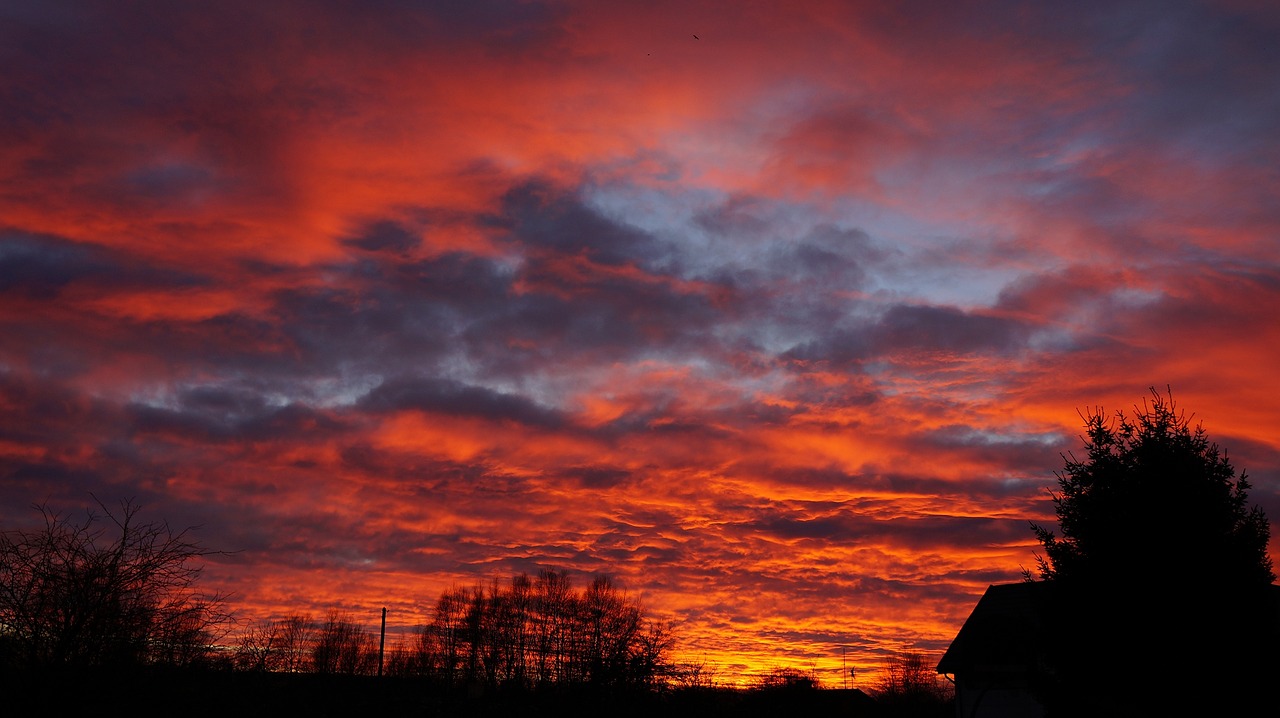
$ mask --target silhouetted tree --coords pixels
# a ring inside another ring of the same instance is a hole
[[[387,652],[385,675],[427,678],[437,678],[440,672],[441,658],[438,640],[428,626],[419,626],[411,636],[399,638]]]
[[[465,671],[467,682],[474,683],[484,682],[484,673],[483,652],[485,644],[488,605],[482,587],[476,586],[466,594],[466,610],[464,617],[463,644],[466,648]]]
[[[700,661],[677,664],[668,668],[669,679],[673,686],[684,689],[708,689],[715,688],[718,684],[718,666],[701,659]]]
[[[1053,498],[1061,535],[1034,522],[1031,526],[1046,552],[1037,558],[1040,576],[1055,589],[1044,594],[1044,614],[1052,618],[1052,646],[1039,688],[1052,708],[1064,714],[1154,710],[1154,701],[1168,700],[1168,709],[1246,704],[1276,661],[1258,646],[1277,638],[1272,565],[1266,549],[1271,527],[1260,508],[1247,504],[1249,484],[1205,433],[1168,396],[1153,390],[1151,402],[1108,418],[1100,409],[1085,414],[1085,458],[1068,455]]]
[[[377,658],[376,647],[372,637],[347,614],[331,611],[326,620],[317,630],[312,649],[313,671],[323,674],[370,674],[376,670]]]
[[[640,606],[626,597],[607,577],[599,576],[581,593],[574,592],[566,574],[544,570],[535,581],[518,574],[507,587],[495,581],[486,588],[450,589],[440,595],[431,624],[418,632],[422,671],[437,674],[446,681],[476,685],[525,687],[579,684],[630,688],[653,687],[669,672],[666,657],[671,645],[670,629],[647,621]]]
[[[904,652],[892,656],[885,660],[880,678],[876,686],[876,696],[882,705],[889,707],[894,715],[944,715],[948,713],[953,692],[950,685],[937,675],[932,661],[927,661],[924,655],[913,652]]]
[[[41,505],[35,507],[43,519],[43,528],[0,532],[0,627],[13,651],[13,659],[25,666],[122,666],[152,663],[188,665],[204,659],[228,618],[221,594],[202,594],[195,587],[203,567],[196,560],[210,553],[189,538],[187,530],[175,531],[163,522],[138,522],[138,505],[125,500],[114,511],[99,503],[100,513],[89,509],[80,521]]]
[[[1060,493],[1052,495],[1062,537],[1036,523],[1031,524],[1046,553],[1037,557],[1041,578],[1080,581],[1117,581],[1139,576],[1147,580],[1190,574],[1216,585],[1251,586],[1270,584],[1275,579],[1267,548],[1271,528],[1260,507],[1248,506],[1247,490],[1251,487],[1243,472],[1237,480],[1234,468],[1199,424],[1192,430],[1189,417],[1177,410],[1173,399],[1152,390],[1152,403],[1136,409],[1132,418],[1121,412],[1109,418],[1099,410],[1086,415],[1085,459],[1068,456],[1064,470],[1057,475]]]
[[[452,683],[460,680],[465,653],[464,644],[468,599],[468,592],[464,589],[455,587],[442,593],[436,605],[433,620],[427,630],[434,636],[438,650],[440,675],[447,682]]]
[[[580,612],[584,625],[582,662],[585,680],[602,685],[626,684],[631,680],[632,658],[643,652],[644,622],[640,607],[627,599],[606,575],[597,575],[583,593]]]
[[[240,636],[235,648],[232,664],[239,670],[263,672],[282,670],[282,624],[278,622],[261,621],[248,627]]]
[[[813,690],[821,687],[821,682],[815,670],[807,671],[792,667],[776,667],[767,673],[761,675],[754,680],[752,686],[755,690],[776,691],[790,691]]]
[[[498,642],[501,667],[499,672],[502,677],[502,682],[517,686],[529,685],[530,630],[532,624],[530,618],[532,598],[532,583],[528,575],[522,573],[513,577],[509,589],[505,593],[499,590],[495,582],[492,593],[496,604],[495,619],[495,633],[501,637]]]
[[[204,599],[188,597],[185,601],[175,602],[157,611],[148,641],[147,660],[152,663],[165,665],[189,667],[209,664],[216,650],[215,643],[228,632],[223,626],[230,618],[221,608],[221,598],[212,604]]]
[[[670,623],[646,622],[643,632],[636,639],[629,651],[628,664],[626,671],[627,680],[640,687],[653,688],[668,685],[675,677],[677,673],[675,666],[669,661],[669,656],[674,644],[674,634]],[[709,681],[711,674],[705,675]]]
[[[279,671],[291,673],[310,671],[312,647],[315,641],[317,626],[313,618],[308,615],[296,614],[277,623],[278,631],[277,641],[279,648]]]
[[[574,601],[570,579],[566,573],[543,569],[534,583],[533,609],[536,681],[540,684],[549,684],[567,680],[567,658],[571,652],[571,634],[573,629]]]

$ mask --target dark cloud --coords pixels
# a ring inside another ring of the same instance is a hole
[[[262,413],[267,408],[266,399],[261,392],[248,387],[236,386],[218,386],[202,385],[183,389],[178,396],[179,403],[186,409],[206,413],[234,416],[256,415]]]
[[[793,244],[783,244],[775,249],[767,267],[775,277],[806,287],[809,292],[853,292],[864,288],[866,276],[864,265],[881,259],[885,254],[872,246],[869,236],[863,230],[842,228],[831,225],[818,225]]]
[[[384,412],[411,410],[455,416],[475,417],[493,421],[511,421],[530,426],[552,429],[564,427],[567,422],[560,412],[543,407],[524,397],[495,391],[487,388],[467,385],[452,380],[433,378],[398,378],[384,382],[360,399],[357,405],[365,411]]]
[[[822,331],[816,323],[812,333],[818,337],[796,344],[781,355],[782,359],[803,362],[820,362],[847,369],[870,359],[900,352],[944,352],[958,354],[1013,354],[1023,350],[1034,328],[1017,319],[971,312],[948,306],[894,304],[884,311],[878,319],[846,318]]]
[[[329,375],[342,365],[375,374],[396,371],[410,363],[429,368],[441,357],[447,355],[458,330],[457,319],[448,307],[424,297],[402,294],[393,288],[381,289],[352,283],[345,285],[306,287],[279,292],[273,297],[276,303],[272,310],[279,323],[262,327],[274,341],[261,343],[263,369],[279,367],[282,372],[295,372],[303,376]]]
[[[950,307],[897,305],[891,308],[883,315],[873,331],[877,349],[883,352],[903,350],[946,351],[958,353],[1007,352],[1018,350],[1027,334],[1027,329],[1015,320],[966,312]]]
[[[968,425],[948,425],[913,434],[906,441],[919,451],[942,454],[999,467],[1008,474],[1035,475],[1045,473],[1046,467],[1056,466],[1060,455],[1071,443],[1069,435],[1059,433],[1043,434],[1022,434],[979,429]]]
[[[502,312],[511,304],[518,301],[513,286],[516,276],[512,270],[495,260],[463,252],[450,252],[423,260],[372,265],[361,263],[347,269],[367,283],[376,300],[393,308],[409,310],[422,307],[423,302],[450,308],[464,323]],[[400,296],[378,293],[384,291],[398,292]]]
[[[1095,49],[1121,61],[1114,64],[1137,91],[1125,98],[1126,107],[1136,112],[1130,130],[1135,134],[1154,131],[1168,139],[1196,143],[1207,153],[1240,152],[1249,148],[1275,152],[1269,136],[1280,121],[1280,89],[1264,79],[1280,72],[1280,53],[1272,39],[1280,24],[1275,12],[1262,12],[1246,3],[1233,6],[1209,6],[1192,2],[1182,2],[1160,7],[1164,12],[1161,21],[1152,22],[1146,5],[1117,6],[1108,14],[1092,15],[1091,36],[1105,38],[1106,44],[1095,44]]]
[[[853,521],[837,517],[826,517],[824,518],[778,518],[766,521],[758,525],[762,531],[787,539],[819,539],[824,541],[855,542],[863,535]]]
[[[672,248],[646,233],[611,220],[586,205],[571,192],[558,187],[547,181],[534,179],[513,187],[502,197],[502,214],[489,217],[488,221],[494,228],[503,230],[526,251],[536,254],[542,250],[567,257],[582,256],[604,265],[634,264],[645,267],[660,263],[672,255]]]
[[[782,355],[782,359],[804,362],[815,362],[828,363],[839,368],[849,368],[858,364],[872,354],[875,348],[869,330],[864,328],[832,328],[823,338],[806,341],[785,351]]]
[[[732,270],[731,278],[735,285],[735,296],[743,306],[741,313],[745,322],[759,325],[758,331],[778,337],[821,337],[849,323],[850,317],[865,311],[865,302],[860,297],[868,285],[868,269],[884,259],[885,254],[874,246],[865,231],[822,224],[811,229],[793,241],[776,241],[769,243],[767,251],[751,271]],[[847,355],[856,354],[852,346],[841,346],[838,352]]]
[[[418,260],[389,255],[381,250],[406,248],[415,240],[402,223],[380,222],[347,243],[373,253],[326,268],[339,281],[320,287],[306,285],[278,292],[275,311],[291,346],[319,367],[337,362],[369,366],[369,372],[385,373],[368,360],[373,356],[390,368],[411,357],[418,363],[464,353],[472,364],[495,376],[513,376],[556,362],[576,362],[672,352],[704,352],[708,329],[724,316],[714,293],[681,285],[675,276],[641,267],[671,265],[666,249],[637,232],[604,219],[568,194],[537,183],[516,188],[508,198],[506,219],[489,219],[507,226],[512,258],[502,260],[455,251]],[[600,272],[613,263],[623,264],[617,272]]]
[[[135,404],[125,407],[125,415],[131,422],[132,431],[142,434],[159,434],[211,444],[227,442],[269,442],[282,440],[301,441],[325,441],[342,433],[345,425],[326,414],[304,405],[292,404],[276,407],[260,405],[249,411],[226,411],[225,407],[205,405],[177,410]]]
[[[206,285],[210,280],[187,272],[158,267],[141,258],[127,255],[119,251],[71,241],[48,235],[38,235],[15,230],[0,231],[0,294],[11,292],[24,294],[34,299],[51,300],[69,286],[83,287],[98,292],[131,288],[184,288]]]
[[[370,252],[407,252],[420,244],[420,239],[414,231],[400,223],[387,220],[374,223],[356,236],[343,240],[345,244]]]
[[[563,474],[586,488],[611,488],[624,483],[632,478],[632,471],[607,465],[605,466],[589,466],[573,467],[565,469]]]
[[[0,372],[0,403],[6,407],[0,418],[0,484],[0,506],[22,516],[29,504],[49,501],[59,510],[77,510],[92,503],[91,493],[110,499],[120,494],[146,499],[154,495],[146,483],[163,473],[162,462],[136,447],[127,429],[128,422],[118,406],[109,401],[87,395],[55,380],[11,371]],[[30,447],[24,452],[14,447]]]
[[[350,2],[346,0],[325,0],[319,3],[306,5],[306,9],[314,13],[318,8],[327,30],[336,34],[345,28],[363,45],[392,57],[420,50],[424,43],[457,51],[474,51],[477,47],[494,56],[510,61],[528,60],[530,55],[563,35],[561,21],[568,9],[556,3],[515,0],[449,0],[425,3],[412,0],[373,0],[369,2]],[[331,42],[341,42],[341,36],[329,38]]]
[[[1185,270],[1169,271],[1169,288],[1117,318],[1131,322],[1153,322],[1164,336],[1198,336],[1202,341],[1214,337],[1223,342],[1235,335],[1247,335],[1258,331],[1271,320],[1270,307],[1280,301],[1280,267],[1244,267],[1207,263],[1196,268],[1194,272]]]
[[[885,519],[856,513],[856,509],[841,509],[834,512],[815,516],[804,514],[780,513],[771,517],[761,517],[743,525],[744,529],[760,532],[783,539],[800,539],[854,546],[864,544],[887,542],[891,544],[941,551],[962,546],[998,545],[1014,540],[1026,540],[1029,536],[1025,520],[1009,520],[961,516],[935,516]]]
[[[53,297],[66,285],[88,276],[101,274],[110,267],[105,262],[97,259],[85,248],[68,242],[40,241],[27,237],[15,237],[11,236],[0,240],[0,292],[22,291],[30,296],[45,299]]]
[[[559,268],[535,260],[528,263],[516,281],[530,281],[535,289],[504,307],[500,313],[473,323],[465,333],[475,358],[499,363],[518,357],[512,350],[500,351],[502,345],[530,347],[526,351],[547,360],[580,356],[604,359],[703,351],[706,332],[720,315],[710,298],[703,293],[684,291],[644,277],[619,276],[582,279],[562,273]]]
[[[482,484],[491,472],[491,467],[482,461],[461,462],[424,455],[419,452],[395,451],[353,439],[339,450],[338,465],[343,472],[372,477],[395,484],[400,491],[408,492],[414,501],[432,502],[445,492]]]
[[[195,162],[165,162],[150,164],[128,171],[125,176],[117,181],[108,182],[98,190],[101,196],[121,205],[132,203],[147,207],[198,207],[212,196],[231,188],[220,180],[215,169]]]

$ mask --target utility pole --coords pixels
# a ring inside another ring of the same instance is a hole
[[[379,650],[378,677],[382,677],[383,673],[385,642],[385,634],[387,609],[383,606],[381,614],[381,625]]]

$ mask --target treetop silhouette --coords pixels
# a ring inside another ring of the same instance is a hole
[[[1151,389],[1151,397],[1127,416],[1123,411],[1109,416],[1099,409],[1085,413],[1085,457],[1064,456],[1065,466],[1057,475],[1059,492],[1052,493],[1060,534],[1036,523],[1030,524],[1045,551],[1036,557],[1043,589],[1029,595],[1043,627],[1034,687],[1050,715],[1110,715],[1195,713],[1232,715],[1268,695],[1269,678],[1280,665],[1264,648],[1280,638],[1280,598],[1267,548],[1271,528],[1261,508],[1248,504],[1248,480],[1190,416],[1178,408],[1171,395]]]
[[[1249,481],[1242,471],[1237,479],[1235,468],[1200,424],[1191,425],[1192,417],[1179,410],[1170,393],[1164,395],[1152,388],[1152,397],[1128,416],[1122,410],[1109,417],[1100,409],[1084,413],[1086,458],[1065,455],[1065,468],[1057,473],[1059,492],[1052,494],[1061,535],[1036,523],[1030,524],[1046,553],[1036,556],[1040,577],[1050,581],[1099,582],[1169,581],[1188,575],[1209,585],[1246,587],[1270,584],[1275,578],[1267,548],[1271,528],[1261,508],[1248,505]]]

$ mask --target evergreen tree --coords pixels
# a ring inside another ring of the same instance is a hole
[[[1110,419],[1099,410],[1086,415],[1086,459],[1067,456],[1064,470],[1057,475],[1060,493],[1053,495],[1061,536],[1035,523],[1031,524],[1046,553],[1037,557],[1041,577],[1047,580],[1098,581],[1115,582],[1165,580],[1188,574],[1216,585],[1251,586],[1271,584],[1275,577],[1267,550],[1271,527],[1260,507],[1247,505],[1249,484],[1243,471],[1238,478],[1228,458],[1209,440],[1202,425],[1190,426],[1191,418],[1178,410],[1172,398],[1152,390],[1152,402],[1136,409],[1132,418],[1120,412]]]
[[[1109,417],[1099,410],[1085,414],[1085,458],[1067,455],[1053,497],[1060,533],[1033,522],[1032,527],[1045,552],[1037,558],[1039,575],[1052,589],[1041,593],[1049,640],[1038,687],[1052,715],[1123,715],[1244,709],[1257,701],[1270,699],[1269,675],[1279,667],[1272,648],[1280,637],[1272,563],[1267,551],[1271,527],[1261,509],[1248,503],[1249,483],[1199,425],[1177,407],[1171,395],[1152,390],[1152,398],[1128,416],[1121,412]]]

